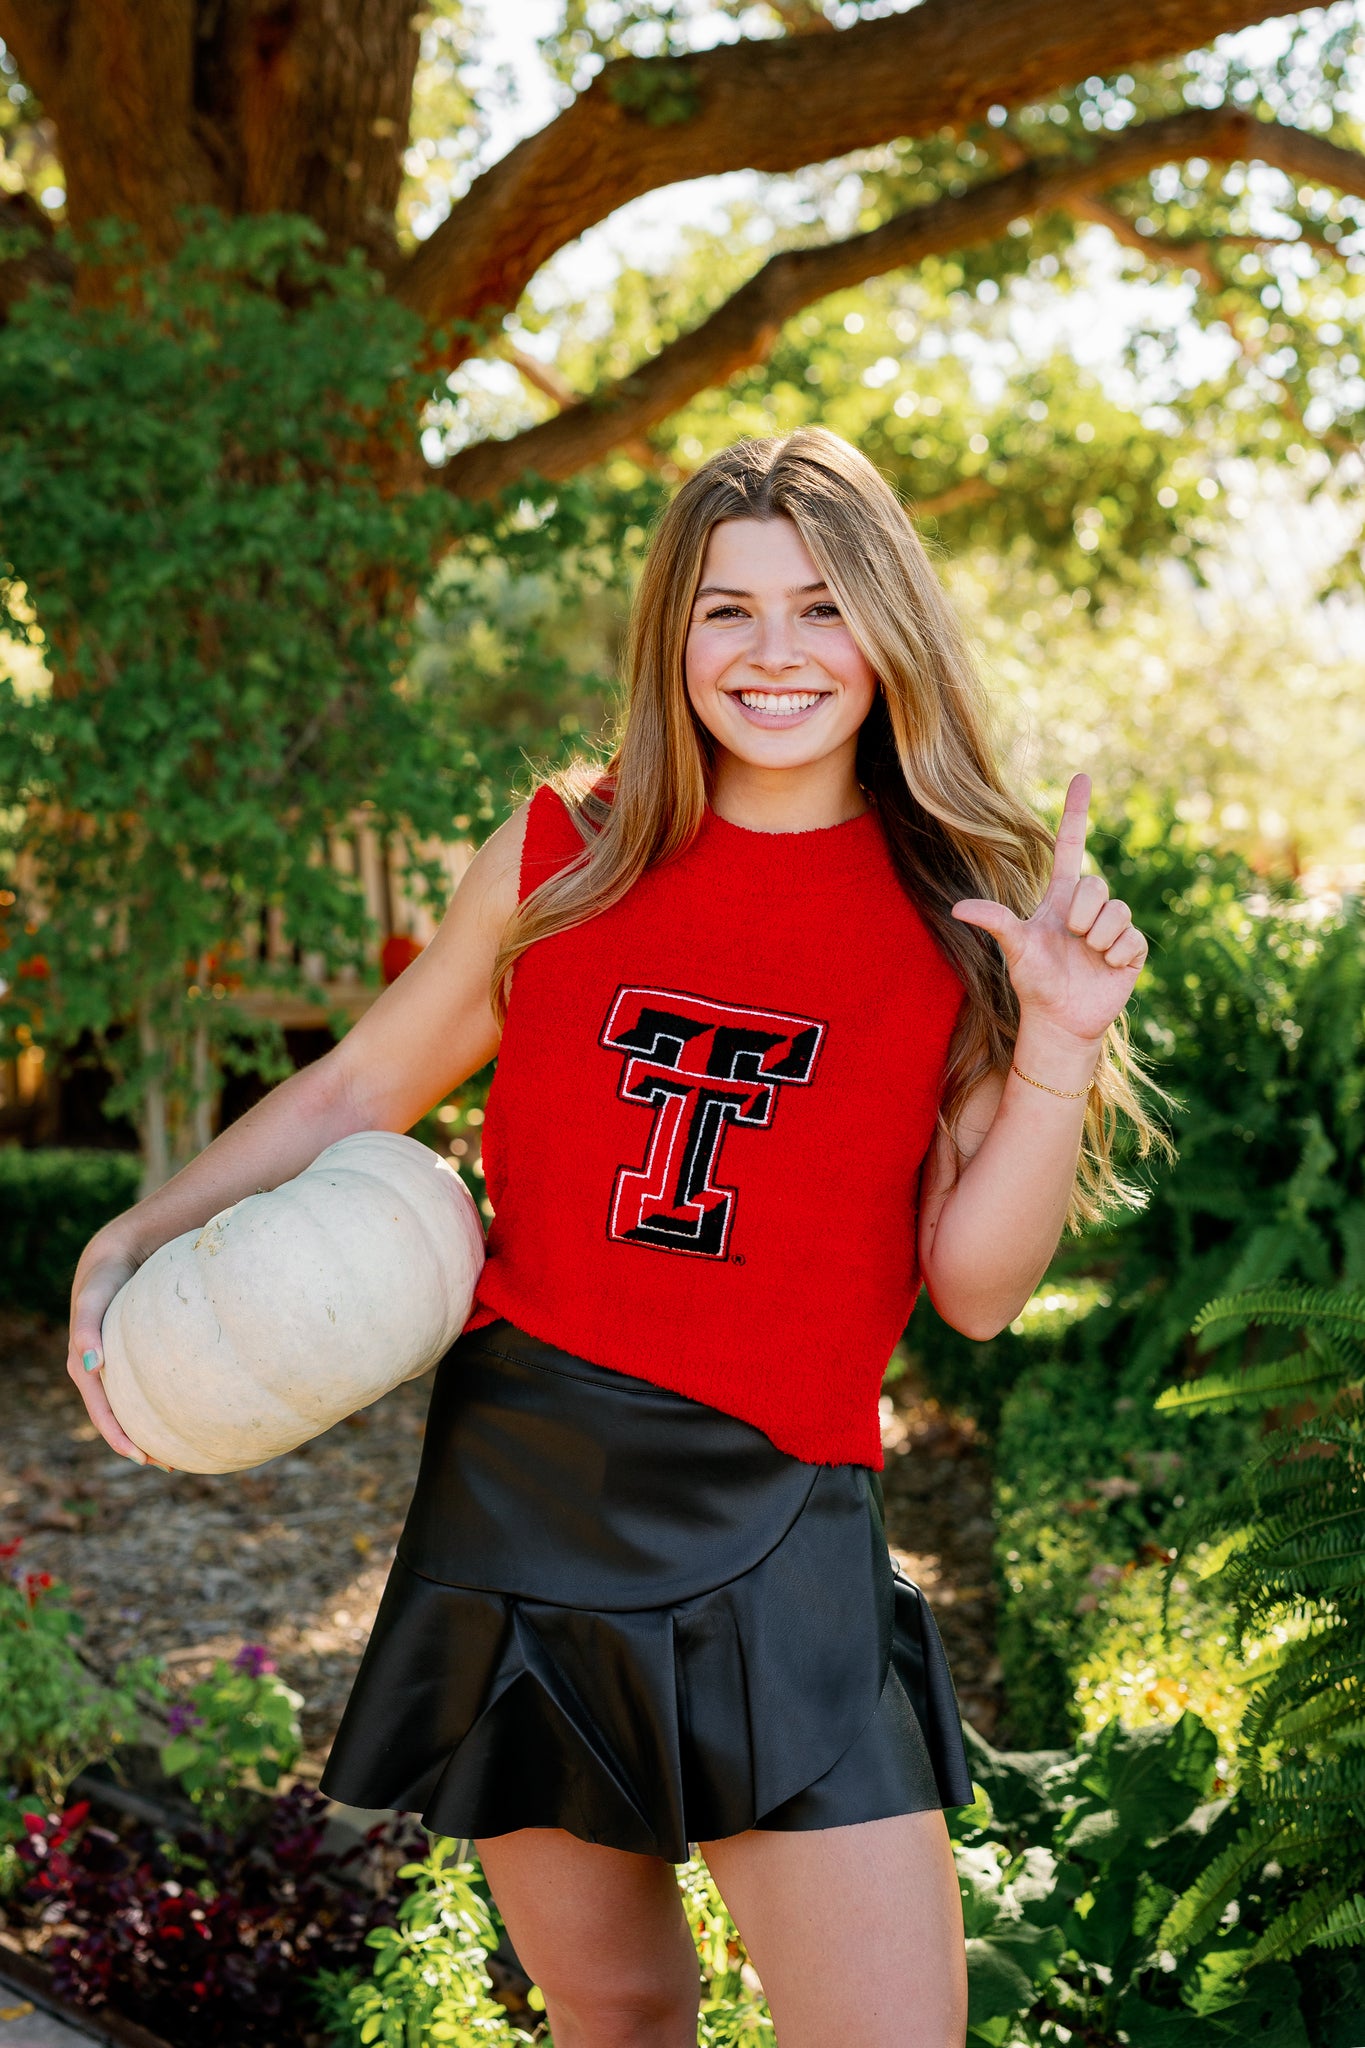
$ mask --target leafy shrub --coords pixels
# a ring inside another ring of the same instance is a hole
[[[22,1832],[22,1805],[36,1801],[60,1801],[71,1774],[137,1734],[138,1691],[154,1684],[154,1659],[144,1657],[121,1666],[112,1687],[99,1683],[81,1662],[75,1646],[85,1626],[64,1597],[68,1589],[45,1573],[26,1572],[16,1566],[16,1577],[0,1578],[0,1841],[14,1839]],[[0,1558],[15,1559],[20,1543],[0,1545]]]
[[[310,2013],[307,1972],[353,1968],[366,1936],[396,1915],[384,1881],[392,1864],[390,1823],[382,1823],[360,1844],[338,1854],[321,1848],[328,1802],[316,1791],[298,1784],[271,1804],[264,1821],[233,1835],[208,1826],[175,1840],[142,1823],[123,1836],[90,1822],[84,1803],[59,1815],[30,1815],[22,1853],[30,1874],[21,1897],[38,1923],[59,1928],[44,1949],[58,1993],[85,2007],[111,2007],[172,2039],[262,2045],[302,2036]]]
[[[922,1355],[936,1392],[997,1416],[1001,1652],[1013,1739],[1032,1744],[1066,1739],[1075,1723],[1074,1674],[1093,1654],[1106,1617],[1105,1574],[1161,1558],[1175,1509],[1230,1482],[1250,1453],[1255,1426],[1242,1412],[1209,1410],[1176,1417],[1152,1414],[1156,1394],[1198,1363],[1189,1327],[1203,1301],[1255,1279],[1365,1282],[1365,922],[1358,911],[1333,924],[1315,924],[1290,889],[1275,894],[1234,856],[1193,849],[1172,822],[1118,838],[1097,834],[1099,863],[1155,942],[1135,1009],[1135,1034],[1182,1105],[1174,1124],[1180,1163],[1154,1174],[1147,1206],[1062,1247],[1046,1284],[1061,1291],[1086,1280],[1104,1296],[1041,1346],[1006,1335],[967,1373],[926,1324]]]
[[[272,1791],[296,1762],[302,1748],[298,1714],[303,1698],[274,1675],[274,1662],[261,1645],[246,1644],[231,1661],[217,1659],[209,1675],[168,1708],[169,1740],[159,1749],[162,1770],[178,1780],[207,1819],[221,1825],[245,1822],[261,1790]]]
[[[1251,2039],[1270,2048],[1308,2048],[1299,1978],[1284,1962],[1253,1967],[1255,1939],[1275,1913],[1282,1877],[1268,1857],[1247,1860],[1230,1910],[1177,1957],[1165,1946],[1161,1925],[1176,1898],[1237,1834],[1241,1808],[1216,1783],[1216,1737],[1192,1714],[1132,1731],[1112,1721],[1068,1750],[1007,1754],[973,1741],[979,1804],[951,1816],[968,1936],[969,2040],[997,2048],[1072,2039],[1100,2044],[1124,2039],[1135,2048],[1207,2048]]]
[[[1299,1623],[1253,1691],[1241,1729],[1242,1774],[1249,1811],[1246,1827],[1169,1914],[1163,1936],[1172,1948],[1194,1941],[1223,1911],[1247,1863],[1270,1857],[1299,1874],[1298,1896],[1259,1938],[1253,1959],[1295,1955],[1311,1945],[1365,1945],[1365,1419],[1365,1291],[1255,1288],[1212,1301],[1195,1322],[1205,1340],[1239,1338],[1250,1328],[1290,1329],[1300,1341],[1291,1354],[1217,1372],[1161,1397],[1166,1410],[1237,1405],[1259,1411],[1270,1403],[1308,1399],[1320,1412],[1266,1436],[1234,1485],[1200,1502],[1188,1519],[1188,1536],[1223,1539],[1210,1578],[1230,1600],[1241,1631],[1265,1630],[1289,1614]]]
[[[375,1927],[364,1939],[375,1954],[372,1977],[349,1988],[341,1999],[319,1992],[332,2013],[335,2037],[342,2042],[401,2048],[414,2041],[528,2043],[536,2037],[514,2026],[494,1996],[484,1960],[497,1941],[488,1904],[476,1882],[477,1866],[469,1860],[456,1860],[456,1843],[436,1837],[427,1856],[400,1869],[398,1876],[414,1883],[398,1910],[395,1924]]]
[[[1274,1652],[1275,1638],[1242,1641],[1226,1603],[1197,1581],[1207,1545],[1181,1555],[1181,1569],[1173,1580],[1162,1563],[1092,1566],[1097,1631],[1074,1671],[1076,1708],[1085,1728],[1095,1732],[1113,1717],[1132,1727],[1173,1719],[1190,1710],[1214,1730],[1220,1744],[1220,1766],[1233,1776],[1237,1737],[1248,1689],[1261,1658]]]
[[[98,1228],[138,1199],[141,1165],[136,1155],[112,1151],[54,1148],[27,1150],[10,1144],[0,1148],[0,1304],[40,1313],[59,1323],[67,1318],[72,1280],[81,1251]]]

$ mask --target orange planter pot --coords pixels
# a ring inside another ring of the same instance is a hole
[[[410,934],[393,932],[384,940],[380,953],[381,974],[386,985],[391,985],[398,977],[418,956],[423,949],[423,945]]]

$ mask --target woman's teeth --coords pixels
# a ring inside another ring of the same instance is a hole
[[[750,691],[737,692],[741,701],[747,708],[780,715],[803,711],[818,703],[826,693],[781,693]]]

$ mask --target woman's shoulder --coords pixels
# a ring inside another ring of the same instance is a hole
[[[522,898],[580,854],[604,821],[611,801],[612,779],[600,774],[591,780],[581,776],[576,783],[547,780],[539,784],[521,810],[524,820],[520,862],[520,894]]]

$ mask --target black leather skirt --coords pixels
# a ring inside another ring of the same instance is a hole
[[[888,1557],[879,1476],[863,1465],[813,1465],[788,1456],[755,1427],[667,1389],[575,1357],[500,1321],[459,1339],[436,1368],[417,1484],[380,1606],[320,1787],[347,1805],[417,1812],[432,1833],[478,1839],[528,1827],[558,1827],[586,1840],[682,1862],[694,1844],[750,1829],[822,1829],[972,1801],[959,1709],[940,1637],[924,1596]]]

